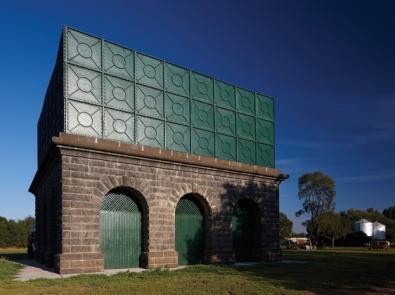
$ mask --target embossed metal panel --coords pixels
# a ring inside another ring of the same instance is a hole
[[[237,88],[236,94],[237,100],[237,107],[238,111],[249,115],[255,115],[255,100],[254,93],[243,89]]]
[[[111,139],[129,142],[134,142],[134,115],[129,113],[108,109],[106,109],[104,113],[104,137]]]
[[[104,105],[107,107],[121,110],[130,112],[134,112],[134,83],[129,81],[117,78],[105,74],[104,79]]]
[[[134,52],[128,49],[112,44],[108,42],[104,42],[103,49],[103,62],[104,72],[107,74],[116,76],[128,80],[134,80]]]
[[[274,167],[274,146],[258,143],[257,144],[257,157],[256,161],[257,165],[258,165],[269,167]]]
[[[237,135],[242,138],[252,140],[256,139],[255,138],[255,118],[253,117],[241,114],[237,114],[236,123],[237,121]]]
[[[71,65],[67,67],[67,71],[66,82],[67,88],[66,97],[73,99],[88,102],[96,104],[101,104],[101,74],[97,72],[89,70],[79,67]]]
[[[215,81],[215,93],[214,91],[215,99],[215,103],[220,106],[223,107],[234,109],[235,107],[235,91],[234,86],[228,84],[220,81]]]
[[[200,100],[204,102],[212,103],[213,101],[213,79],[203,75],[193,72],[191,74],[191,97],[195,99]]]
[[[199,128],[210,130],[214,130],[214,115],[213,106],[209,104],[203,103],[196,101],[192,101],[191,117],[192,121],[192,126]]]
[[[238,147],[238,157],[239,161],[247,163],[255,164],[255,142],[241,139],[239,139],[237,149]]]
[[[190,152],[190,143],[191,139],[190,134],[190,128],[187,126],[170,123],[166,123],[166,127],[165,131],[166,135],[166,148],[172,150],[184,152]]]
[[[187,96],[189,96],[189,71],[183,68],[175,66],[170,64],[166,64],[165,67],[165,90],[176,94]]]
[[[79,65],[96,70],[101,70],[101,40],[83,33],[72,30],[67,30],[66,36],[65,40],[67,45],[67,61]]]
[[[67,105],[67,111],[68,115],[66,127],[67,132],[90,136],[97,137],[101,137],[102,131],[102,111],[99,106],[91,105],[84,103],[72,101],[69,101]]]
[[[136,143],[139,144],[151,146],[160,148],[164,148],[164,122],[160,120],[153,119],[140,116],[137,116],[136,129]]]
[[[218,134],[216,136],[216,156],[223,159],[235,161],[237,160],[236,151],[236,138],[234,137]]]
[[[273,123],[270,121],[263,120],[259,119],[257,119],[256,139],[260,142],[272,145],[274,144],[274,136]]]
[[[166,93],[165,98],[165,112],[166,120],[175,123],[189,125],[190,123],[190,99],[180,96],[168,93]]]
[[[235,112],[224,109],[218,108],[216,108],[215,118],[216,132],[229,135],[235,135],[236,131],[235,124]]]
[[[248,163],[274,167],[274,107],[272,98],[243,89],[207,76],[89,35],[70,28],[65,28],[54,72],[49,85],[39,123],[39,155],[42,160],[51,137],[60,131],[145,145]]]
[[[208,131],[196,129],[192,129],[192,133],[191,137],[192,147],[191,151],[195,154],[207,156],[213,156],[215,155],[214,150],[214,133]]]
[[[154,88],[137,85],[136,88],[136,109],[137,113],[143,115],[160,119],[164,118],[163,103],[163,92]]]
[[[163,62],[157,59],[152,58],[141,54],[136,54],[136,81],[139,83],[154,87],[163,88]]]
[[[256,100],[257,116],[264,119],[270,120],[274,120],[274,111],[273,100],[269,97],[257,94],[256,96]]]

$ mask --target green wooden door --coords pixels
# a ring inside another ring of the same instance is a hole
[[[235,254],[235,258],[237,262],[244,261],[253,261],[253,249],[255,240],[254,237],[254,230],[255,226],[253,220],[253,215],[251,211],[247,206],[241,204],[237,204],[234,211],[232,218],[232,231],[233,247]]]
[[[178,265],[186,265],[203,263],[204,235],[204,221],[202,213],[196,203],[192,200],[188,198],[182,198],[178,203],[176,209],[175,225],[176,237],[176,250],[178,253]]]
[[[108,194],[103,201],[101,208],[101,246],[104,257],[104,267],[108,269],[125,268],[138,267],[141,252],[142,236],[141,213],[136,202],[132,198],[121,192],[117,192]]]

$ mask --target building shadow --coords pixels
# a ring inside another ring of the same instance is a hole
[[[252,178],[242,184],[226,182],[223,186],[223,193],[219,194],[221,205],[221,209],[213,214],[216,226],[213,230],[213,236],[218,237],[216,248],[222,249],[224,245],[228,245],[228,253],[233,257],[228,257],[228,262],[245,262],[275,260],[281,259],[281,253],[279,249],[279,239],[278,235],[279,225],[279,216],[278,183],[272,182],[268,182]]]
[[[8,260],[19,264],[25,267],[28,266],[33,267],[50,272],[55,273],[56,273],[54,269],[55,268],[48,267],[43,264],[40,263],[36,260],[28,256],[27,253],[0,253],[0,258],[4,258]]]

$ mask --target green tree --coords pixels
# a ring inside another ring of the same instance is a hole
[[[10,243],[11,237],[8,226],[8,220],[5,218],[0,216],[0,248],[9,247]]]
[[[27,247],[27,242],[31,229],[31,227],[34,222],[34,217],[27,217],[24,219],[15,221],[11,219],[9,221],[5,218],[0,216],[0,248],[5,247]]]
[[[336,240],[345,236],[351,232],[351,222],[345,217],[338,213],[331,212],[327,212],[319,216],[318,219],[320,226],[320,231],[321,235],[330,240],[333,248]]]
[[[390,206],[392,207],[389,207],[383,210],[383,215],[384,215],[389,218],[394,219],[395,219],[395,206]]]
[[[10,235],[9,244],[8,246],[11,247],[19,247],[18,242],[20,234],[19,233],[19,228],[18,223],[14,220],[10,219],[8,222],[8,230]]]
[[[336,194],[335,189],[335,182],[331,177],[320,172],[315,172],[302,175],[299,179],[298,187],[299,191],[298,195],[299,199],[303,201],[303,208],[296,212],[296,216],[306,215],[310,217],[306,224],[308,233],[313,244],[317,244],[318,239],[320,232],[319,216],[325,213],[333,211],[335,206],[334,199]]]
[[[281,239],[284,239],[291,236],[292,235],[292,231],[293,223],[287,216],[287,215],[281,212],[280,211],[279,223],[280,227],[279,234]]]

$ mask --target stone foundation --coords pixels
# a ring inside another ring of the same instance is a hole
[[[96,272],[103,271],[104,265],[100,244],[100,209],[101,201],[108,192],[116,188],[128,188],[138,193],[145,206],[143,217],[143,252],[140,259],[140,266],[147,268],[175,267],[179,264],[175,248],[175,210],[178,200],[185,195],[192,193],[197,196],[205,209],[205,248],[204,259],[206,263],[228,263],[234,261],[234,253],[232,247],[231,219],[234,207],[239,200],[248,199],[256,204],[260,215],[259,234],[255,254],[257,260],[277,260],[281,258],[278,235],[279,227],[279,203],[278,186],[285,177],[278,170],[204,157],[129,144],[61,133],[58,137],[53,138],[53,143],[35,177],[30,190],[36,197],[37,242],[38,246],[37,259],[53,267],[62,274]]]

